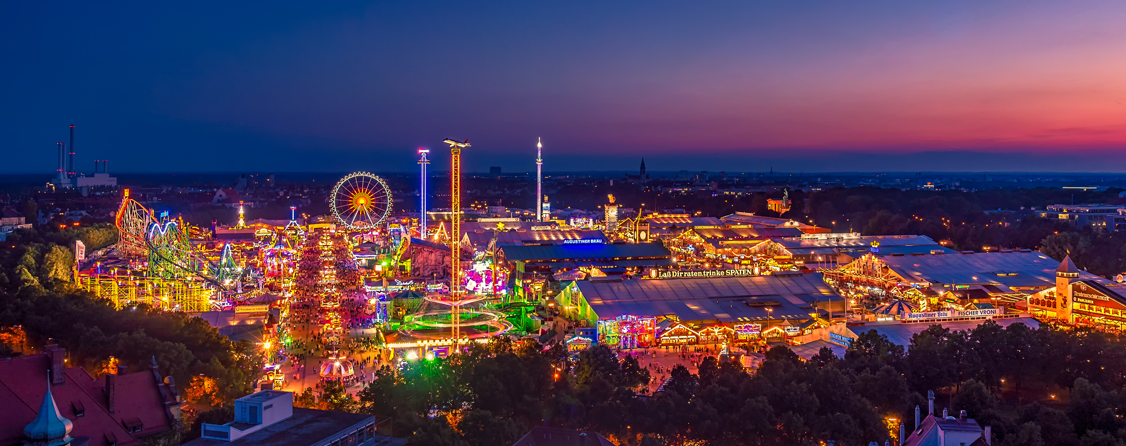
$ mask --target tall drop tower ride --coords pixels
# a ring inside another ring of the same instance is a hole
[[[419,148],[420,159],[418,163],[421,167],[420,203],[420,226],[419,231],[421,239],[425,240],[427,235],[427,224],[426,220],[427,206],[427,165],[431,162],[427,159],[427,155],[430,149],[423,148]]]
[[[452,332],[453,338],[457,343],[460,338],[460,309],[457,302],[461,300],[462,292],[462,271],[460,267],[460,255],[461,193],[461,165],[460,161],[461,149],[470,147],[468,140],[460,142],[447,138],[444,142],[450,145],[451,155],[450,181],[451,185],[451,224],[450,237],[451,259],[451,275],[450,298],[453,302],[452,321]]]
[[[543,221],[542,188],[542,166],[543,162],[542,157],[542,139],[537,137],[537,157],[536,161],[537,167],[537,191],[535,199],[535,203],[536,221]]]

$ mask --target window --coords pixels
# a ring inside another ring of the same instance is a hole
[[[229,432],[225,431],[220,431],[208,429],[204,429],[203,434],[204,437],[216,438],[227,439],[229,438]]]

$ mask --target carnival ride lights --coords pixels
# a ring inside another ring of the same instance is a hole
[[[355,172],[344,177],[334,186],[329,200],[332,213],[336,221],[344,228],[351,231],[369,231],[375,229],[386,220],[391,211],[392,195],[390,189],[383,179],[368,172]]]
[[[405,317],[399,332],[417,340],[435,340],[451,338],[451,333],[459,333],[452,338],[460,341],[486,338],[502,334],[512,329],[512,324],[506,320],[504,313],[488,309],[485,301],[486,297],[478,297],[454,301],[432,296],[427,296],[417,312]]]
[[[220,262],[227,261],[226,265],[213,263],[200,251],[190,243],[186,226],[181,219],[158,221],[154,216],[154,212],[129,197],[129,193],[126,189],[116,221],[119,232],[119,252],[135,261],[142,257],[147,257],[149,275],[167,278],[197,278],[209,283],[220,289],[225,289],[238,279],[241,272],[234,268],[229,252],[226,259],[221,257]]]
[[[503,313],[489,309],[484,297],[465,299],[460,257],[461,251],[459,242],[461,213],[461,165],[460,161],[461,149],[471,147],[467,140],[463,142],[447,139],[443,142],[449,144],[451,151],[451,224],[450,228],[451,270],[450,293],[446,298],[435,296],[427,296],[417,311],[404,318],[404,322],[399,329],[400,333],[423,342],[428,341],[452,339],[455,344],[463,341],[494,336],[504,333],[512,328],[512,324],[507,321]]]
[[[427,159],[427,155],[430,151],[425,148],[419,148],[418,152],[420,156],[418,163],[421,167],[420,202],[419,238],[425,239],[427,235],[427,192],[427,166],[431,162]]]
[[[540,201],[542,196],[542,166],[543,162],[542,155],[542,142],[538,137],[537,142],[537,157],[536,161],[537,169],[537,192],[535,197],[536,213],[536,221],[543,221],[544,217],[543,209],[543,205]]]

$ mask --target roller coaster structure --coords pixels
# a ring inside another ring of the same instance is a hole
[[[132,261],[147,260],[147,276],[167,279],[200,280],[217,289],[226,291],[237,285],[243,274],[234,261],[230,245],[224,246],[218,263],[212,262],[190,242],[187,227],[181,218],[160,221],[154,216],[154,212],[131,198],[127,189],[115,221],[120,233],[117,251]]]

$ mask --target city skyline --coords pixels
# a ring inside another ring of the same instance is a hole
[[[76,125],[77,165],[83,172],[93,159],[109,159],[112,171],[124,172],[291,170],[295,158],[308,171],[344,171],[355,165],[378,171],[411,171],[418,146],[436,149],[444,137],[470,138],[475,148],[465,156],[466,170],[532,171],[536,136],[544,137],[544,171],[634,170],[644,156],[652,171],[702,170],[755,171],[1035,171],[1108,172],[1125,159],[1126,65],[1116,60],[1126,45],[1126,5],[1101,1],[1081,10],[1050,2],[1001,2],[912,5],[884,2],[803,4],[729,3],[690,8],[668,4],[472,6],[440,3],[370,6],[351,2],[308,10],[289,3],[225,5],[223,10],[156,5],[4,5],[1,56],[14,67],[0,75],[10,88],[0,94],[7,105],[0,118],[7,161],[0,173],[48,173],[55,167],[55,142],[66,141],[67,126]]]

